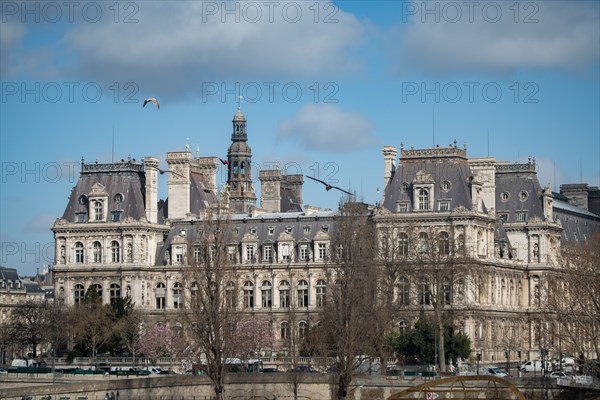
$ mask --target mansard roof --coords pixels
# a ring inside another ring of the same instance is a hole
[[[468,209],[472,208],[471,191],[469,186],[470,178],[473,174],[467,162],[465,150],[451,146],[420,150],[401,150],[400,162],[385,190],[383,206],[390,211],[396,212],[398,202],[408,202],[409,212],[414,210],[414,202],[418,200],[418,196],[413,189],[413,183],[434,183],[434,206],[440,200],[450,200],[450,211],[460,206]],[[441,190],[445,182],[445,189]]]
[[[91,193],[99,193],[100,188],[107,193],[108,201],[108,212],[122,210],[121,219],[130,218],[137,220],[145,219],[145,176],[143,164],[131,160],[107,164],[94,163],[90,164],[83,164],[79,179],[76,185],[72,190],[68,203],[62,218],[70,222],[77,222],[76,213],[83,211],[88,211],[87,198]],[[118,202],[117,194],[122,194],[122,200]]]
[[[215,190],[209,189],[208,184],[205,180],[206,178],[204,175],[190,171],[190,213],[194,214],[198,214],[202,211],[214,206],[217,202],[217,196]]]
[[[335,222],[334,218],[336,214],[334,211],[321,211],[308,214],[301,212],[267,213],[251,216],[243,213],[233,214],[227,224],[228,230],[226,240],[231,243],[238,243],[249,240],[260,244],[267,243],[276,243],[283,238],[287,241],[291,239],[295,244],[314,240],[319,233],[331,236],[335,230]],[[198,227],[203,225],[203,219],[192,219],[184,221],[177,221],[173,223],[165,241],[157,250],[156,265],[162,264],[172,243],[182,241],[193,244],[198,241]]]
[[[516,216],[516,212],[527,212],[527,220],[535,217],[543,219],[544,215],[540,197],[542,193],[542,189],[537,177],[534,160],[529,162],[521,164],[515,164],[505,163],[496,165],[496,209],[498,213],[508,214],[507,222],[511,223],[517,221]]]
[[[569,203],[567,198],[559,193],[553,192],[553,211],[556,220],[560,221],[563,228],[561,236],[564,243],[573,242],[579,242],[591,238],[592,234],[600,231],[600,216],[589,211]]]

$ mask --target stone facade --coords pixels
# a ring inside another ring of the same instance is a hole
[[[227,170],[228,181],[222,193],[216,193],[217,157],[193,158],[188,151],[167,153],[169,199],[157,201],[158,159],[148,156],[143,164],[132,160],[111,164],[82,164],[82,172],[63,215],[52,227],[56,243],[55,290],[69,305],[80,301],[89,285],[95,285],[105,303],[128,294],[139,309],[154,317],[167,318],[176,314],[191,289],[182,274],[191,261],[198,226],[215,207],[225,207],[230,214],[228,259],[233,272],[229,281],[236,307],[272,322],[277,340],[275,351],[284,350],[284,339],[293,328],[301,335],[316,321],[330,282],[331,238],[336,228],[336,212],[302,205],[302,175],[286,175],[277,170],[260,171],[261,207],[257,207],[251,172],[251,153],[244,114],[238,109],[233,119],[233,133],[227,161],[220,160]],[[536,357],[541,344],[537,335],[540,314],[546,310],[541,299],[556,267],[562,241],[575,235],[583,241],[600,228],[600,216],[569,203],[567,198],[539,185],[533,160],[523,164],[510,164],[491,158],[468,158],[466,149],[452,145],[427,149],[400,149],[400,159],[394,146],[383,147],[385,192],[379,204],[365,207],[378,232],[394,232],[394,241],[412,251],[428,241],[440,255],[468,268],[469,273],[450,287],[448,296],[456,326],[471,337],[475,350],[486,361],[505,361],[505,350],[513,361]],[[422,312],[432,312],[426,287],[409,274],[399,277],[394,295],[398,330],[410,327]]]

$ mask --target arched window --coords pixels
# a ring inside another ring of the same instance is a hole
[[[283,341],[284,340],[289,338],[289,326],[288,322],[284,321],[280,323],[280,337]]]
[[[234,282],[230,281],[226,283],[226,289],[225,293],[226,297],[226,304],[227,308],[235,308],[236,306],[236,287]]]
[[[307,307],[309,306],[309,302],[308,283],[306,280],[300,280],[298,283],[298,287],[297,291],[298,295],[298,307]]]
[[[439,241],[438,246],[439,254],[442,255],[449,255],[450,251],[450,242],[448,233],[442,231],[439,235]]]
[[[101,263],[102,261],[102,246],[100,242],[96,241],[93,244],[93,262],[96,263]]]
[[[418,193],[419,206],[419,210],[427,210],[430,208],[429,201],[429,194],[428,190],[424,189],[420,189]]]
[[[103,288],[101,284],[100,284],[95,284],[91,285],[93,286],[96,292],[97,293],[101,303],[102,300],[103,290]]]
[[[240,172],[242,176],[245,175],[246,171],[246,166],[245,161],[241,161],[240,166]]]
[[[83,302],[85,297],[85,289],[83,285],[81,284],[76,284],[74,290],[74,304],[78,304]]]
[[[408,330],[409,326],[407,322],[403,320],[399,322],[398,327],[399,333],[402,334],[406,333]]]
[[[94,201],[94,210],[95,220],[98,221],[102,221],[103,219],[103,205],[102,201]]]
[[[307,338],[306,337],[308,333],[308,322],[304,321],[300,321],[300,322],[298,326],[298,337],[301,339]]]
[[[156,285],[155,298],[156,296],[156,308],[159,309],[165,309],[166,305],[166,287],[164,283],[161,282]]]
[[[408,278],[404,277],[400,277],[398,281],[398,287],[397,285],[398,293],[398,304],[404,306],[406,306],[410,304],[410,284]]]
[[[120,244],[116,241],[112,241],[111,244],[111,258],[113,263],[119,263],[120,261],[120,256],[121,252],[120,251]]]
[[[288,281],[284,280],[282,282],[281,280],[279,287],[280,303],[280,307],[282,308],[286,308],[290,307],[290,285]]]
[[[233,164],[233,174],[236,175],[238,174],[238,161],[234,161]]]
[[[182,292],[182,287],[181,283],[177,282],[173,285],[172,293],[173,297],[173,308],[175,309],[182,308],[182,300],[181,296]]]
[[[267,281],[263,281],[261,287],[261,293],[262,307],[265,308],[271,308],[272,306],[272,286],[271,282]]]
[[[325,305],[326,297],[326,284],[325,280],[322,280],[322,279],[317,281],[316,286],[316,297],[317,307],[322,307]]]
[[[119,284],[114,283],[110,285],[110,289],[109,294],[110,292],[110,302],[111,304],[115,304],[117,300],[117,299],[121,298],[121,289]]]
[[[253,308],[254,306],[254,286],[252,282],[247,280],[244,284],[243,290],[244,294],[244,307],[247,308]]]
[[[407,256],[409,252],[409,239],[407,234],[403,232],[402,231],[399,235],[399,252],[401,256]]]
[[[79,242],[76,242],[75,247],[75,262],[78,263],[84,263],[84,247],[83,243]]]

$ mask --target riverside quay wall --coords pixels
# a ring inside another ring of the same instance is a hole
[[[104,376],[70,377],[33,376],[9,374],[0,377],[0,400],[104,400],[106,394],[119,394],[119,400],[209,400],[215,398],[210,380],[206,377],[185,375],[173,376],[124,377]],[[231,374],[226,377],[225,399],[230,400],[289,400],[293,399],[293,381],[298,380],[298,399],[319,400],[331,400],[336,398],[336,384],[334,375],[314,374],[299,374],[278,373],[274,374]],[[406,389],[427,382],[435,383],[435,379],[428,381],[422,378],[408,378],[373,376],[358,376],[352,382],[347,393],[347,400],[376,400],[385,399]],[[527,379],[510,379],[524,395],[527,400],[537,400],[600,399],[600,393],[579,393],[557,386],[555,380]],[[484,381],[468,384],[473,388],[481,388],[481,393],[477,398],[484,399],[489,391],[489,384]],[[441,393],[445,388],[439,387]]]

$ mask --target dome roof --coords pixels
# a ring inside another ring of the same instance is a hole
[[[245,121],[245,117],[241,111],[239,107],[238,108],[234,116],[233,121]]]
[[[251,153],[251,150],[248,144],[244,141],[236,141],[231,144],[229,148],[229,153],[243,153],[247,154]]]

